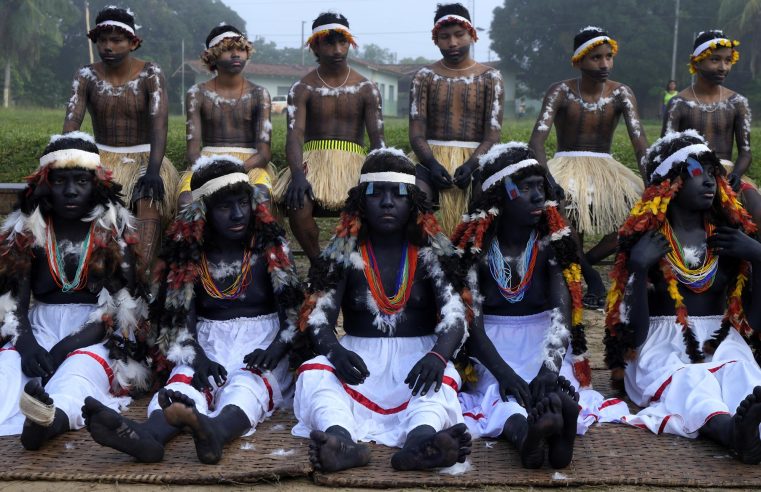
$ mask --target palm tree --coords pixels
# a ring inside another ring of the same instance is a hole
[[[719,19],[721,24],[726,26],[736,36],[743,39],[744,45],[743,56],[749,56],[751,73],[754,78],[761,70],[761,34],[758,29],[761,24],[761,0],[722,0],[719,9]]]
[[[73,14],[76,10],[71,0],[4,0],[0,5],[0,58],[4,63],[4,79],[3,106],[8,108],[10,101],[10,85],[11,67],[14,63],[26,68],[33,66],[39,59],[41,51],[53,45],[59,47],[62,43],[62,36],[60,26],[63,18]]]

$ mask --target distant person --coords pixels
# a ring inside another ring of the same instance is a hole
[[[498,70],[479,63],[471,58],[471,44],[479,39],[467,9],[459,3],[438,5],[434,18],[432,37],[442,55],[442,59],[419,70],[413,77],[410,94],[409,137],[413,153],[409,156],[419,163],[418,172],[422,187],[434,203],[440,205],[440,223],[446,233],[451,234],[466,210],[471,192],[471,178],[478,167],[477,160],[501,139],[504,90],[501,74]]]
[[[589,26],[581,30],[574,38],[574,51],[571,61],[573,66],[580,71],[580,77],[554,83],[548,90],[530,139],[530,145],[540,163],[548,168],[557,184],[565,191],[565,210],[579,234],[582,246],[584,234],[604,235],[602,240],[585,255],[581,255],[582,270],[588,289],[583,301],[586,307],[600,309],[605,306],[605,287],[599,274],[590,266],[612,253],[615,248],[615,233],[644,189],[643,180],[610,155],[614,132],[622,115],[639,164],[648,144],[639,118],[636,99],[628,86],[608,79],[619,45],[602,28]],[[546,160],[544,144],[554,123],[557,136],[557,151],[551,160]],[[645,174],[640,164],[640,173],[644,178]]]
[[[81,68],[75,75],[63,127],[64,133],[80,129],[86,110],[90,113],[94,133],[103,166],[112,172],[114,181],[122,185],[123,197],[136,213],[139,242],[138,267],[144,273],[155,256],[161,238],[161,218],[168,222],[174,215],[178,175],[176,169],[165,156],[168,122],[168,100],[165,77],[158,65],[135,58],[131,54],[141,46],[142,41],[136,34],[133,14],[130,10],[109,6],[97,13],[96,26],[87,34],[91,41],[96,44],[101,61]]]
[[[526,116],[526,104],[525,97],[522,97],[519,101],[517,113],[517,119],[521,119]]]
[[[288,126],[286,144],[286,159],[289,166],[280,175],[274,190],[275,201],[286,206],[292,232],[312,263],[319,255],[319,229],[314,217],[316,212],[336,212],[342,208],[348,191],[357,184],[365,155],[364,136],[366,129],[370,142],[370,149],[384,147],[382,105],[381,96],[375,83],[367,79],[349,67],[347,60],[350,46],[357,48],[347,20],[342,14],[327,12],[319,15],[312,23],[312,33],[306,43],[318,59],[319,66],[293,85],[288,96]]]
[[[676,86],[676,81],[672,79],[668,83],[665,90],[663,99],[662,114],[665,114],[667,108],[670,100],[677,95],[678,91],[676,90],[677,84]]]
[[[735,191],[739,191],[745,206],[757,224],[761,223],[761,199],[756,188],[744,176],[750,168],[752,160],[750,139],[751,135],[751,113],[747,98],[724,87],[724,80],[739,59],[738,41],[730,40],[722,31],[712,30],[699,33],[694,42],[693,52],[690,57],[690,72],[695,75],[694,82],[671,99],[663,122],[662,135],[672,131],[681,131],[692,128],[704,135],[710,147],[721,160],[728,172],[727,178]],[[737,143],[737,160],[732,162],[732,150]]]
[[[268,89],[247,81],[243,74],[247,61],[254,50],[247,38],[236,28],[230,25],[221,25],[212,29],[206,39],[206,49],[201,56],[201,60],[209,71],[215,74],[212,79],[192,86],[186,94],[186,105],[187,161],[191,167],[200,156],[228,155],[241,160],[250,178],[251,184],[258,187],[268,196],[277,172],[270,162],[272,125],[270,120],[271,100]],[[188,170],[182,176],[180,187],[180,203],[190,203],[190,181],[193,173]]]

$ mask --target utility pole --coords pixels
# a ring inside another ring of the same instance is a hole
[[[89,1],[85,0],[85,12],[86,32],[90,32],[90,22],[89,5]],[[94,63],[94,60],[92,44],[88,39],[87,43],[89,54],[90,65]]]
[[[304,37],[305,21],[302,20],[301,23],[301,65],[304,66],[305,64],[305,41]]]
[[[470,10],[471,22],[474,27],[476,24],[476,4],[475,0],[470,0],[469,2]],[[475,60],[476,56],[476,49],[475,42],[471,42],[471,51],[472,51],[471,55]]]
[[[675,5],[675,21],[674,30],[673,47],[672,54],[671,75],[670,79],[675,81],[676,62],[677,52],[678,36],[679,18],[680,0],[676,0]]]
[[[183,115],[185,114],[185,55],[185,50],[184,37],[181,41],[181,91],[180,95],[182,111]]]

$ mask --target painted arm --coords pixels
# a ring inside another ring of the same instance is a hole
[[[721,256],[727,256],[751,262],[751,291],[749,296],[744,296],[744,308],[748,322],[755,332],[761,332],[761,283],[761,243],[750,237],[740,230],[732,227],[723,226],[717,228],[714,235],[709,238],[708,246],[713,248]]]
[[[622,111],[627,128],[630,140],[633,146],[636,159],[640,174],[644,182],[648,183],[646,168],[644,158],[648,144],[644,129],[641,124],[638,112],[637,100],[629,87],[622,85],[620,88],[621,93]]]
[[[671,250],[667,240],[659,231],[649,231],[640,238],[631,250],[627,266],[629,276],[623,298],[624,307],[622,308],[628,317],[628,324],[634,335],[632,346],[637,348],[646,340],[649,330],[650,315],[648,285],[649,271],[659,263],[664,256]]]
[[[370,374],[362,358],[357,354],[345,348],[339,343],[335,332],[335,328],[341,304],[346,288],[348,274],[344,272],[335,289],[327,292],[317,299],[315,307],[308,317],[307,329],[317,352],[327,358],[335,368],[337,377],[342,381],[351,385],[362,384]]]
[[[201,101],[200,89],[196,84],[187,91],[185,108],[186,112],[186,137],[187,141],[186,156],[189,167],[192,167],[196,161],[201,156],[202,140],[202,136]]]
[[[160,68],[154,64],[148,68],[149,72],[145,80],[148,100],[149,117],[151,126],[150,137],[150,153],[145,175],[139,178],[135,186],[133,196],[149,197],[157,201],[163,200],[165,190],[164,185],[159,173],[162,161],[165,155],[167,141],[168,123],[168,100],[165,80]]]
[[[447,279],[438,260],[432,255],[436,254],[431,250],[424,255],[423,261],[431,281],[435,298],[439,321],[435,328],[436,340],[432,349],[417,362],[410,371],[404,382],[408,385],[414,395],[420,394],[425,395],[432,387],[436,393],[440,390],[448,363],[463,344],[467,336],[465,322],[465,306],[460,296]]]
[[[571,297],[564,279],[561,268],[551,252],[547,252],[548,258],[547,262],[549,285],[549,303],[551,307],[550,324],[544,341],[543,354],[544,361],[537,374],[529,384],[532,401],[537,402],[554,389],[557,383],[557,379],[567,350],[570,344],[571,310]]]
[[[265,168],[271,159],[271,138],[272,134],[271,113],[271,98],[269,93],[264,87],[256,89],[260,92],[257,98],[258,103],[253,108],[255,119],[256,153],[246,160],[244,166],[247,171],[256,168]]]
[[[560,106],[562,82],[555,84],[549,88],[544,98],[543,103],[529,141],[529,146],[534,153],[538,162],[547,169],[547,159],[544,145],[554,122],[558,110]]]
[[[743,97],[739,97],[735,105],[736,110],[733,128],[738,151],[738,155],[732,173],[738,176],[742,176],[747,173],[750,167],[752,159],[751,150],[751,113],[747,99]]]
[[[296,296],[303,301],[303,295],[300,284],[296,285],[284,279],[280,285],[273,285],[273,290],[277,301],[277,308],[279,323],[279,329],[274,339],[266,349],[257,349],[245,356],[244,361],[249,368],[255,368],[266,371],[273,370],[290,349],[294,339],[298,334],[298,307],[288,307],[280,299]],[[289,263],[284,275],[298,282],[298,278],[294,268],[293,256],[288,252]],[[288,289],[292,292],[284,292]]]
[[[31,296],[31,290],[30,277],[22,278],[19,285],[18,300],[15,315],[18,325],[16,338],[12,341],[21,358],[21,370],[28,377],[39,377],[46,378],[52,375],[56,369],[49,352],[39,345],[34,335],[28,315]]]
[[[426,80],[427,69],[422,69],[416,73],[411,83],[410,96],[409,123],[409,138],[411,147],[421,165],[425,166],[430,172],[432,183],[437,189],[446,189],[452,187],[452,178],[445,168],[435,158],[427,141],[427,108],[428,88]]]
[[[87,79],[81,75],[81,71],[87,68],[84,68],[77,71],[74,76],[72,84],[72,92],[69,100],[67,106],[66,114],[62,131],[64,133],[79,130],[83,121],[86,110],[87,94]]]
[[[680,110],[679,97],[677,96],[671,98],[664,114],[661,133],[661,138],[667,133],[681,130],[680,122],[681,114]]]
[[[483,299],[479,293],[477,279],[487,282],[491,280],[487,277],[479,278],[476,265],[470,269],[468,285],[472,293],[474,318],[470,328],[469,338],[467,342],[469,354],[486,367],[495,377],[499,383],[500,396],[506,401],[509,396],[513,396],[518,404],[525,407],[531,404],[529,385],[519,376],[501,356],[491,340],[486,334],[483,322],[483,313],[482,309]]]
[[[485,118],[483,132],[484,137],[480,144],[475,150],[468,160],[457,169],[453,177],[455,184],[463,190],[470,184],[472,174],[478,167],[478,161],[479,157],[488,151],[492,146],[500,141],[503,117],[504,99],[504,87],[502,77],[497,71],[492,71],[487,86],[487,90],[484,97],[487,109],[487,118]]]
[[[303,149],[306,121],[306,106],[309,96],[309,89],[300,82],[296,82],[289,92],[287,102],[287,117],[288,125],[286,141],[286,159],[291,172],[291,182],[286,192],[285,201],[287,208],[300,209],[304,207],[305,195],[314,201],[314,196],[311,184],[307,181],[303,169]]]
[[[367,132],[370,142],[370,146],[371,150],[377,149],[385,146],[384,126],[382,108],[382,98],[375,83],[369,83],[370,89],[365,91],[364,102],[364,120]]]

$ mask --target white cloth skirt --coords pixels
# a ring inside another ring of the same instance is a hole
[[[237,318],[229,320],[217,320],[199,319],[197,325],[197,340],[209,359],[222,365],[227,371],[227,381],[220,388],[210,379],[213,391],[200,392],[191,385],[194,373],[190,366],[180,365],[174,367],[165,388],[179,392],[193,399],[199,412],[212,417],[217,416],[226,405],[236,405],[249,417],[251,428],[246,435],[252,434],[257,424],[272,414],[276,408],[288,406],[292,398],[293,386],[292,376],[288,370],[288,358],[284,357],[273,371],[264,372],[254,369],[247,369],[243,360],[245,356],[257,349],[266,349],[276,337],[280,326],[277,312],[253,318]],[[160,408],[157,395],[153,396],[147,410],[148,415]]]
[[[294,411],[298,421],[291,433],[297,437],[308,437],[312,430],[324,431],[333,426],[339,426],[347,430],[354,441],[371,441],[388,446],[399,447],[403,445],[409,432],[420,425],[428,425],[439,431],[463,421],[457,392],[462,382],[452,363],[447,364],[442,385],[438,393],[432,389],[425,395],[412,396],[410,388],[404,382],[410,370],[435,344],[437,336],[373,338],[346,335],[339,341],[343,347],[358,354],[363,360],[370,374],[364,383],[352,386],[339,381],[333,366],[325,356],[319,356],[304,363],[299,369],[294,402]]]
[[[692,438],[697,437],[699,429],[712,417],[720,414],[734,415],[739,404],[756,386],[761,385],[761,371],[745,339],[733,328],[712,356],[707,354],[704,363],[694,364],[690,363],[683,340],[682,328],[672,316],[650,317],[650,325],[647,339],[638,350],[636,359],[628,363],[625,372],[625,386],[628,395],[635,404],[645,408],[635,415],[621,415],[620,421],[658,433],[664,432]],[[695,336],[700,346],[720,328],[722,316],[689,317]]]
[[[111,392],[114,376],[108,351],[101,342],[94,345],[76,350],[69,354],[45,387],[46,391],[53,400],[56,407],[64,411],[69,418],[70,429],[75,430],[84,426],[81,408],[87,396],[92,396],[110,408],[120,411],[130,403],[131,398],[114,396]],[[37,342],[46,350],[50,350],[61,340],[81,329],[97,306],[90,304],[47,304],[35,302],[29,312],[29,319]],[[18,408],[19,398],[29,378],[22,373],[20,356],[13,346],[8,344],[0,350],[0,381],[3,381],[3,396],[0,400],[0,435],[12,435],[21,433],[25,418]]]
[[[484,315],[484,327],[487,335],[495,346],[499,354],[524,381],[530,383],[538,373],[544,361],[543,352],[545,337],[551,323],[550,310],[545,312],[524,316],[508,316]],[[499,392],[499,383],[486,367],[474,360],[475,369],[478,379],[477,383],[467,384],[460,397],[466,423],[473,437],[498,437],[502,433],[505,423],[509,417],[516,414],[527,416],[526,409],[519,405],[511,395],[507,401],[503,401]],[[577,434],[584,434],[590,425],[599,419],[599,408],[603,401],[603,396],[590,388],[581,388],[573,373],[571,351],[568,349],[559,374],[569,380],[579,394],[580,413],[577,422]]]

